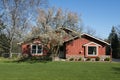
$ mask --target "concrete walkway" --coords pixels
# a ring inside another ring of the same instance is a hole
[[[116,59],[112,58],[112,61],[115,62],[120,62],[120,59]]]

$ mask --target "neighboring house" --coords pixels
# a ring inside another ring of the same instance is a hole
[[[110,55],[106,55],[106,47],[110,45],[110,44],[104,41],[94,37],[88,34],[81,34],[81,37],[79,36],[78,35],[76,32],[67,28],[60,28],[63,29],[68,35],[64,38],[64,42],[63,46],[61,46],[59,50],[59,54],[58,57],[61,58],[67,59],[74,58],[80,58],[80,57],[84,59],[89,58],[87,57],[92,58],[93,58],[93,59],[97,57],[101,57],[99,58],[104,59],[107,57],[110,57]],[[46,48],[46,46],[50,45],[49,44],[45,46],[43,46],[40,39],[38,38],[34,38],[26,42],[23,42],[21,46],[22,46],[22,54],[31,54],[33,56],[44,56],[48,54],[48,52]],[[72,37],[69,37],[70,36]]]

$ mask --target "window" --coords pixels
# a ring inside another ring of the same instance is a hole
[[[88,55],[97,55],[97,50],[95,49],[98,49],[94,46],[88,46]]]
[[[32,45],[32,49],[30,50],[32,50],[32,54],[42,54],[42,45]]]

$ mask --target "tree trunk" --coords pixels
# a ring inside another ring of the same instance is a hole
[[[59,61],[58,50],[59,52],[59,45],[55,47],[54,52],[54,59],[55,61]]]
[[[13,37],[10,41],[10,45],[9,52],[9,58],[12,58],[12,49],[13,41]]]
[[[55,53],[56,55],[57,57],[58,55],[59,47],[61,46],[58,45]]]

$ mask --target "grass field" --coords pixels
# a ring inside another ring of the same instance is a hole
[[[38,63],[32,63],[34,64],[26,63],[12,63],[4,62],[0,62],[0,80],[120,80],[120,63],[101,62],[54,62]]]

